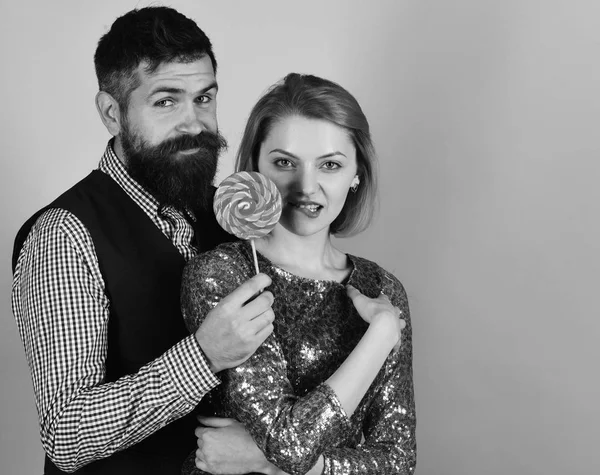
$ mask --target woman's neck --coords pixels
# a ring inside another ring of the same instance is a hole
[[[299,236],[291,233],[279,225],[270,234],[256,241],[257,250],[276,265],[298,276],[321,280],[333,280],[342,281],[347,275],[350,267],[346,255],[333,246],[328,232],[319,233],[311,236]]]

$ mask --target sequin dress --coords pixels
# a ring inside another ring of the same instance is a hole
[[[354,269],[344,283],[303,278],[281,269],[259,254],[259,269],[272,278],[270,289],[274,296],[274,332],[244,364],[218,374],[223,383],[206,397],[202,411],[233,418],[243,423],[269,461],[289,474],[304,474],[315,464],[320,454],[324,456],[324,475],[364,474],[412,474],[416,465],[415,414],[412,375],[412,351],[411,328],[407,298],[402,284],[392,275],[371,261],[348,255]],[[369,297],[377,297],[382,290],[402,312],[408,326],[403,330],[401,348],[391,353],[351,418],[347,416],[334,392],[325,382],[337,369],[357,344],[368,326],[357,313],[346,293],[345,284],[351,284]],[[189,330],[195,332],[206,314],[225,296],[255,274],[250,245],[245,242],[225,243],[214,250],[196,257],[185,267],[182,285],[182,311]],[[204,473],[193,468],[193,457],[183,473]]]

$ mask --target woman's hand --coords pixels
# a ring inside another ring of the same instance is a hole
[[[369,323],[369,327],[353,350],[335,372],[328,378],[326,382],[336,394],[342,407],[349,417],[353,414],[392,350],[400,346],[402,329],[406,326],[406,322],[400,318],[401,311],[392,305],[387,296],[382,294],[376,298],[369,298],[352,286],[348,285],[347,292],[361,318]]]
[[[400,345],[401,331],[406,327],[406,322],[401,318],[402,312],[399,308],[392,305],[388,297],[382,293],[376,298],[369,298],[363,294],[353,286],[347,285],[347,292],[361,318],[371,325],[381,326],[387,331],[392,332],[395,338],[396,347]]]

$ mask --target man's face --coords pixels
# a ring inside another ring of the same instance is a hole
[[[161,64],[151,75],[144,70],[144,63],[137,70],[140,85],[130,93],[128,109],[124,117],[121,131],[117,138],[116,148],[122,150],[123,159],[130,174],[164,206],[172,206],[181,210],[197,211],[210,205],[211,192],[210,187],[215,176],[219,153],[227,145],[217,130],[216,107],[217,84],[210,59],[206,56],[198,60],[188,63],[173,62]]]

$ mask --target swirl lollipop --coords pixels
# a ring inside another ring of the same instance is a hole
[[[226,178],[219,186],[215,194],[213,207],[218,223],[228,232],[241,239],[249,239],[252,247],[256,272],[259,272],[254,239],[262,237],[269,233],[275,226],[279,220],[282,209],[282,200],[279,191],[274,183],[264,175],[256,172],[237,172]]]

